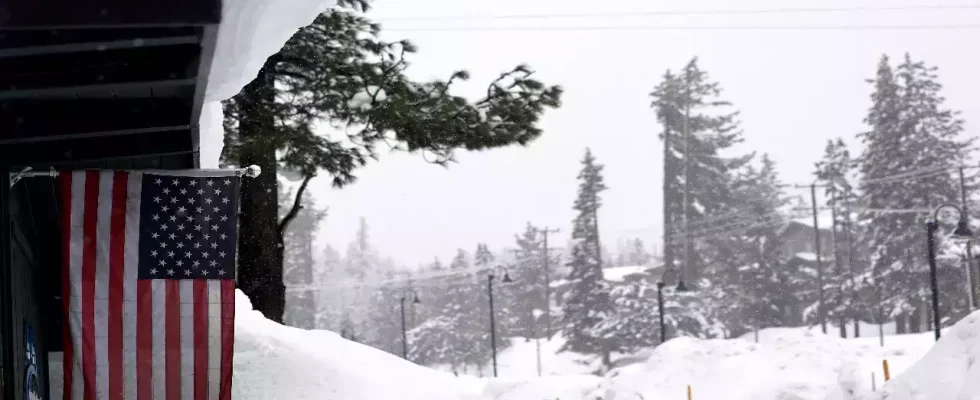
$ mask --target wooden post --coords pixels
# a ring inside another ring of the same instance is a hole
[[[890,379],[890,374],[887,360],[882,361],[884,377],[885,382],[889,381]]]
[[[687,385],[687,400],[691,400],[693,399],[692,394],[692,390],[691,385]]]

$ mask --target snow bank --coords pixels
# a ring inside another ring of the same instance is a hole
[[[201,130],[200,145],[201,166],[205,168],[216,168],[223,143],[222,113],[220,102],[235,95],[255,77],[267,58],[280,50],[285,43],[298,29],[311,23],[319,13],[336,4],[336,0],[225,0],[223,4],[222,17],[207,85],[204,106],[199,124]]]
[[[265,319],[259,312],[252,310],[248,298],[239,291],[236,295],[236,333],[233,386],[234,400],[321,399],[341,400],[386,399],[411,400],[461,400],[478,399],[483,385],[478,379],[460,378],[411,363],[376,349],[343,339],[333,332],[304,330],[284,326]]]
[[[701,340],[690,338],[673,339],[656,349],[645,363],[613,371],[601,389],[587,399],[601,398],[607,400],[642,399],[651,400],[684,398],[687,385],[691,385],[695,399],[760,400],[849,400],[871,395],[871,374],[875,373],[881,387],[881,360],[888,359],[893,377],[915,363],[932,345],[929,333],[887,338],[884,348],[879,346],[877,337],[842,339],[807,329],[791,328],[762,329],[758,345],[751,340]]]
[[[483,393],[483,398],[499,400],[530,400],[547,399],[576,400],[585,399],[591,393],[598,389],[602,381],[600,377],[589,375],[564,375],[522,380],[495,379],[488,382]]]
[[[909,400],[980,400],[980,366],[976,362],[980,357],[980,310],[962,320],[944,333],[939,342],[917,363],[900,376],[893,379],[875,396],[867,396],[866,399]]]
[[[266,319],[257,311],[253,310],[247,297],[240,291],[236,292],[235,345],[233,380],[233,400],[301,400],[306,399],[355,400],[480,400],[486,381],[469,377],[457,378],[449,374],[422,367],[373,348],[345,340],[333,332],[305,330],[283,326]],[[54,357],[49,362],[51,399],[61,399],[63,389],[61,353],[51,353]]]

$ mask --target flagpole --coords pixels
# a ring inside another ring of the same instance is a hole
[[[198,175],[210,177],[239,176],[251,178],[258,177],[261,173],[261,168],[255,164],[244,168],[218,169],[169,170],[138,170],[138,172],[158,175],[169,176],[173,175],[192,176]],[[59,175],[59,171],[53,169],[46,171],[35,171],[28,167],[23,170],[22,172],[10,172],[10,185],[11,187],[24,178],[43,177],[49,177],[54,178]]]

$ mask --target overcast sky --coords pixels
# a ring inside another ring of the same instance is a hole
[[[315,181],[313,192],[320,205],[331,207],[320,233],[320,241],[343,251],[353,236],[360,216],[368,220],[372,241],[380,251],[411,267],[438,257],[447,261],[459,247],[471,252],[480,241],[494,248],[510,245],[527,222],[562,229],[554,243],[563,246],[568,238],[579,163],[587,146],[604,166],[608,189],[599,215],[602,240],[613,250],[618,237],[639,237],[649,244],[661,238],[662,147],[648,95],[666,69],[677,70],[697,54],[702,68],[723,85],[724,97],[739,109],[746,142],[738,151],[768,152],[777,164],[784,182],[807,182],[829,138],[841,136],[860,151],[854,134],[865,129],[862,119],[869,105],[870,79],[883,52],[898,60],[907,50],[916,58],[937,66],[949,107],[963,111],[968,133],[975,135],[980,117],[980,59],[973,44],[980,29],[913,30],[866,30],[844,29],[798,30],[691,29],[627,30],[622,27],[674,27],[857,26],[960,25],[980,22],[980,12],[968,10],[834,13],[814,12],[728,13],[611,17],[490,20],[449,18],[409,20],[403,18],[559,14],[587,14],[701,10],[740,10],[921,5],[910,0],[858,1],[692,0],[670,4],[639,0],[376,0],[369,15],[385,24],[387,39],[408,38],[420,47],[409,73],[419,79],[448,76],[453,69],[468,69],[473,78],[456,93],[476,97],[496,75],[520,63],[530,64],[544,82],[566,88],[562,108],[546,113],[541,124],[545,135],[528,147],[458,154],[459,162],[446,169],[428,164],[417,154],[389,154],[358,172],[359,182],[341,190],[330,189],[327,180]],[[559,27],[563,30],[505,31],[416,30],[440,27]],[[941,4],[970,4],[964,0],[942,0]],[[599,26],[612,29],[566,29]]]

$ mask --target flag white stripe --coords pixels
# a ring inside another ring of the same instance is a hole
[[[72,338],[73,360],[64,360],[73,364],[71,390],[73,399],[83,399],[84,391],[84,381],[82,363],[82,331],[81,308],[82,300],[81,281],[82,247],[84,235],[83,219],[84,208],[85,172],[73,172],[71,186],[70,237],[69,249],[70,253],[69,262],[70,292],[68,321]]]
[[[166,400],[166,349],[165,345],[166,333],[166,280],[155,279],[151,281],[152,289],[152,333],[151,337],[152,343],[152,372],[153,400]]]
[[[180,314],[180,385],[182,394],[181,399],[194,400],[194,299],[193,287],[195,280],[188,279],[179,280]]]
[[[96,399],[101,400],[109,400],[109,365],[108,334],[109,312],[110,252],[110,238],[112,207],[113,171],[101,171],[99,175],[99,187],[96,223],[96,238],[95,242],[96,250],[95,279],[94,322],[95,355],[96,375]]]
[[[138,314],[137,305],[138,266],[139,258],[140,210],[141,205],[142,173],[130,173],[128,179],[126,214],[126,224],[124,258],[125,267],[123,285],[123,338],[124,400],[137,400],[137,363],[136,359]]]
[[[220,382],[221,338],[221,280],[208,280],[208,308],[209,312],[208,325],[208,393],[207,400],[219,400]]]

